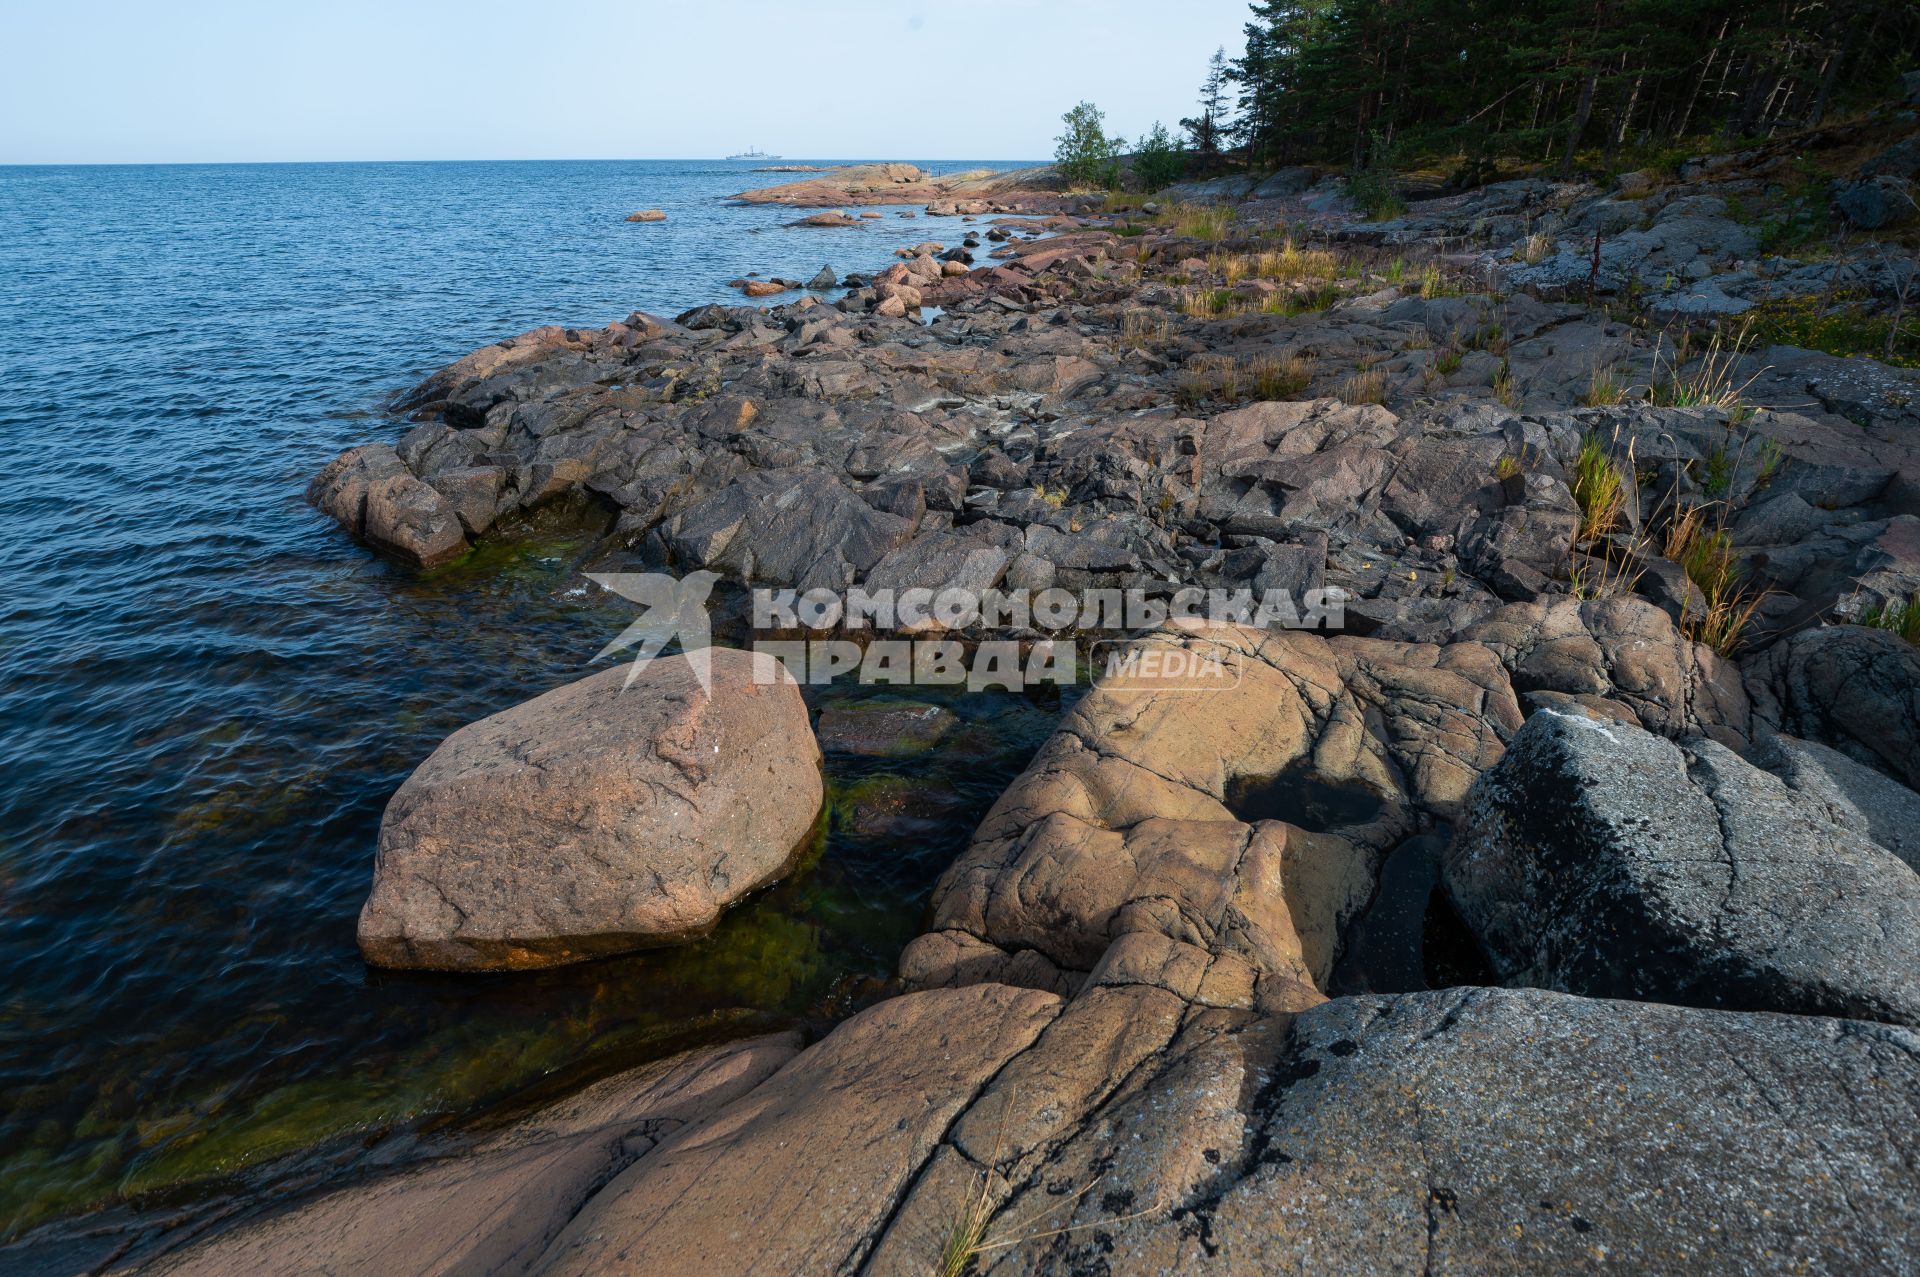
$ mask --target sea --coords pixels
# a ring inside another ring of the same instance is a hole
[[[788,179],[745,162],[628,162],[0,167],[0,966],[0,1243],[86,1212],[208,1200],[361,1160],[510,1104],[717,1037],[826,1024],[874,996],[921,919],[932,883],[1058,712],[1020,697],[948,697],[974,747],[914,765],[840,760],[831,767],[832,812],[819,856],[697,943],[546,972],[451,976],[383,973],[364,966],[353,943],[384,804],[411,769],[458,726],[594,671],[592,655],[631,618],[582,581],[595,529],[537,522],[433,574],[401,569],[354,543],[302,501],[307,480],[343,448],[402,435],[390,397],[472,348],[547,323],[595,327],[640,310],[666,315],[733,295],[729,278],[873,269],[938,225],[886,216],[853,229],[789,229],[793,209],[728,205],[727,194]],[[658,207],[666,222],[627,223],[629,211]],[[929,162],[936,172],[1017,162]]]

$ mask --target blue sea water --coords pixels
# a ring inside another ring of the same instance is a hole
[[[724,281],[750,271],[793,276],[873,267],[932,227],[892,216],[849,230],[784,229],[790,209],[728,207],[723,195],[780,180],[739,162],[533,162],[0,168],[0,710],[0,1237],[102,1201],[216,1178],[290,1153],[459,1115],[557,1072],[657,1053],[699,1035],[833,1016],[887,971],[953,841],[904,848],[835,832],[821,861],[689,948],[518,977],[383,976],[362,966],[352,940],[385,798],[450,729],[587,672],[585,662],[626,619],[587,595],[578,573],[587,538],[558,526],[425,578],[379,561],[302,503],[305,481],[340,449],[405,429],[382,412],[387,396],[477,345],[548,322],[598,326],[638,308],[664,314],[729,296]],[[961,703],[989,738],[1017,751],[956,781],[958,838],[1047,718]],[[665,209],[666,223],[626,223],[643,206]]]

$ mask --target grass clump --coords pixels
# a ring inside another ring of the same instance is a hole
[[[1359,372],[1345,379],[1337,393],[1338,398],[1349,405],[1378,404],[1385,402],[1386,380],[1384,370],[1375,368]]]
[[[1430,300],[1436,298],[1462,295],[1463,289],[1457,282],[1443,272],[1437,263],[1429,262],[1423,268],[1419,277],[1419,295],[1424,299]]]
[[[1257,399],[1266,401],[1291,399],[1306,389],[1313,376],[1314,360],[1297,352],[1289,352],[1283,355],[1256,357],[1247,364],[1247,375]]]
[[[1238,301],[1230,289],[1220,288],[1190,288],[1182,289],[1178,303],[1179,312],[1187,317],[1208,320],[1230,317],[1240,312]]]
[[[1910,644],[1920,646],[1920,593],[1902,602],[1889,601],[1874,605],[1862,614],[1861,623],[1865,626],[1887,630],[1897,634]]]
[[[1612,531],[1625,511],[1626,493],[1620,470],[1614,463],[1603,441],[1596,435],[1589,433],[1584,436],[1574,464],[1571,491],[1583,514],[1579,532],[1580,540],[1590,541]]]
[[[1023,1231],[1049,1212],[1078,1201],[1100,1183],[1104,1176],[1097,1176],[1074,1193],[1043,1208],[1041,1212],[1015,1224],[1005,1235],[990,1235],[989,1228],[996,1210],[994,1202],[996,1182],[1004,1191],[1013,1188],[1001,1167],[1005,1146],[1006,1126],[1017,1094],[1010,1088],[991,1156],[979,1173],[977,1190],[970,1192],[956,1210],[943,1234],[934,1267],[935,1277],[962,1277],[972,1271],[981,1255],[1035,1241],[1079,1232],[1090,1228],[1114,1226],[1150,1215],[1162,1208],[1158,1201],[1129,1213],[1105,1219],[1031,1233]]]
[[[1166,343],[1170,334],[1170,322],[1165,312],[1149,309],[1133,309],[1125,312],[1122,317],[1121,337],[1123,344],[1131,348],[1143,348],[1149,345]]]
[[[1588,389],[1582,396],[1582,403],[1589,407],[1616,406],[1623,401],[1626,389],[1624,380],[1616,368],[1610,366],[1606,368],[1596,368],[1591,375]]]
[[[1492,379],[1491,388],[1494,398],[1504,406],[1516,411],[1521,407],[1522,399],[1510,363],[1504,360]]]
[[[1699,592],[1703,604],[1697,604],[1690,598],[1679,619],[1680,632],[1693,641],[1704,643],[1723,656],[1732,656],[1743,643],[1745,631],[1768,592],[1752,588],[1745,580],[1746,572],[1735,556],[1731,535],[1723,526],[1710,525],[1707,506],[1692,506],[1669,524],[1664,548],[1667,557],[1678,564]],[[1724,505],[1713,506],[1724,513]]]
[[[1178,203],[1162,210],[1158,217],[1159,221],[1180,236],[1216,242],[1224,239],[1233,218],[1232,210],[1219,206]]]
[[[1661,372],[1661,344],[1655,347],[1653,379],[1653,401],[1656,406],[1687,407],[1714,407],[1730,411],[1736,409],[1745,390],[1764,370],[1756,370],[1743,381],[1735,382],[1739,362],[1754,342],[1751,324],[1743,326],[1728,342],[1719,328],[1715,330],[1699,360],[1688,370],[1691,334],[1684,332],[1676,342],[1663,379]]]
[[[1536,265],[1552,252],[1553,241],[1551,236],[1543,232],[1534,232],[1526,237],[1519,247],[1517,256],[1527,265]]]
[[[1315,286],[1270,294],[1260,306],[1263,313],[1293,316],[1326,310],[1341,299],[1342,293],[1337,284],[1328,283]]]

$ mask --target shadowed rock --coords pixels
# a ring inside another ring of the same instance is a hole
[[[1502,976],[1509,981],[1591,995],[1679,1002],[1693,1005],[1920,1022],[1920,875],[1864,835],[1834,821],[1825,804],[1801,794],[1712,740],[1675,744],[1628,725],[1542,711],[1530,719],[1503,759],[1474,786],[1443,864],[1447,891]]]

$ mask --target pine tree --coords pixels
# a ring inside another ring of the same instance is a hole
[[[1357,166],[1367,163],[1373,137],[1409,158],[1461,155],[1467,172],[1484,175],[1501,159],[1558,167],[1611,166],[1619,153],[1718,131],[1732,138],[1761,137],[1812,125],[1839,112],[1887,100],[1920,50],[1920,4],[1905,0],[1261,0],[1253,5],[1243,56],[1226,67],[1226,77],[1239,87],[1238,114],[1230,134],[1258,161],[1316,158]],[[1192,125],[1220,127],[1224,117],[1207,112]]]
[[[1180,120],[1180,124],[1191,140],[1195,151],[1206,161],[1218,156],[1222,139],[1230,125],[1230,109],[1228,93],[1230,70],[1224,47],[1219,47],[1210,59],[1207,74],[1199,90],[1199,114],[1192,118]]]

